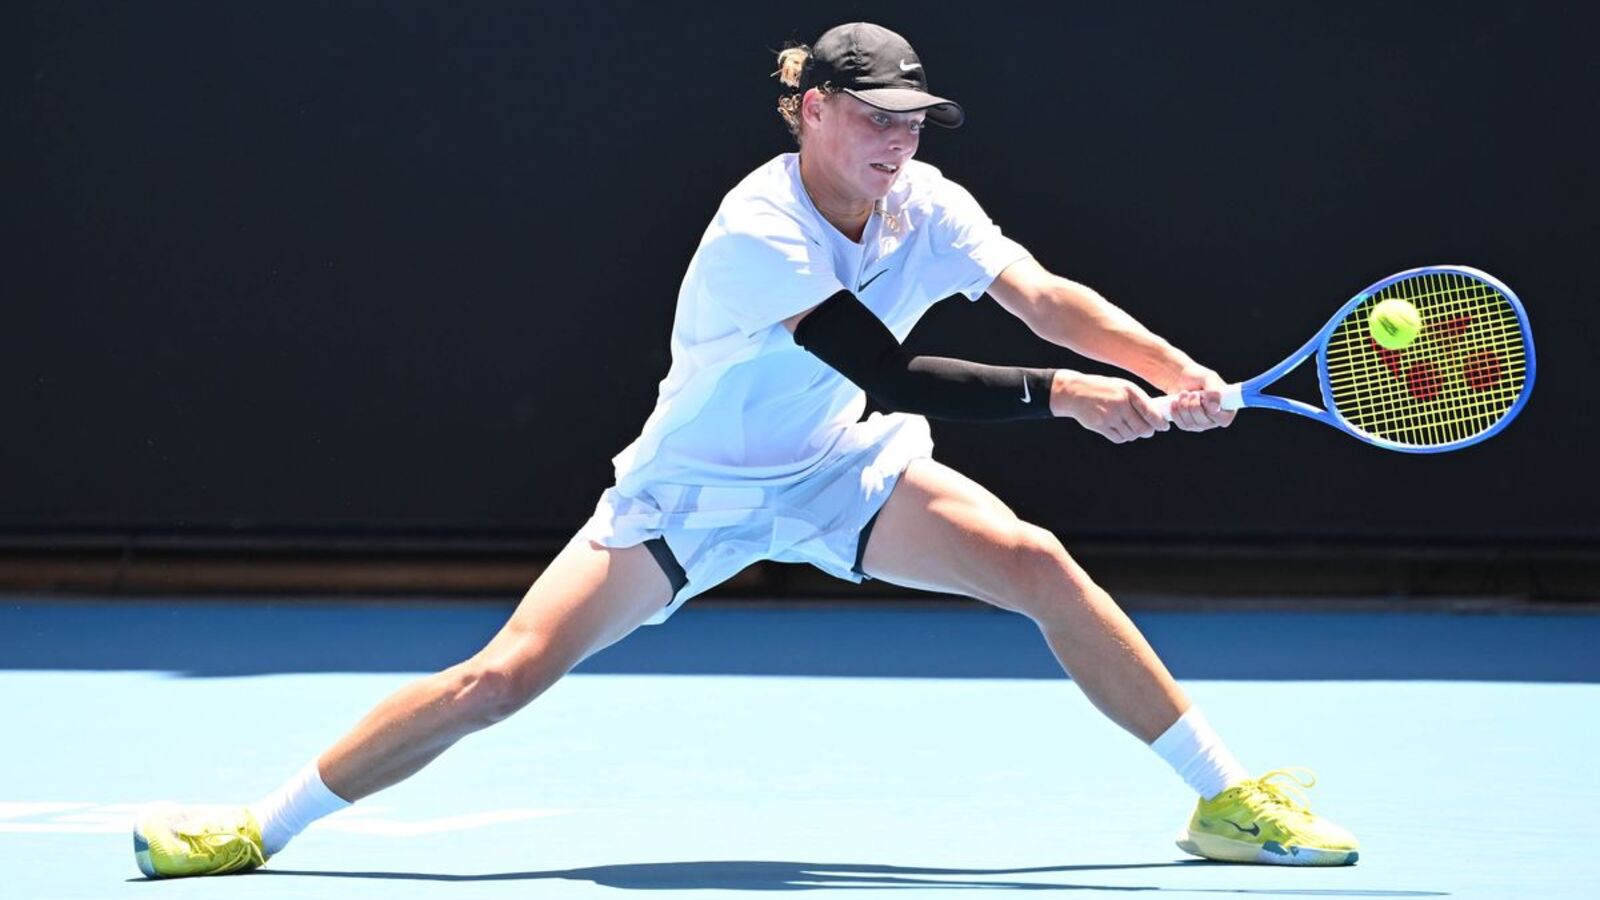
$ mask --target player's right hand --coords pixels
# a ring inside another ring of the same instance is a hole
[[[1052,385],[1051,408],[1054,415],[1073,418],[1083,427],[1119,444],[1167,431],[1171,424],[1153,405],[1150,398],[1139,386],[1125,379],[1088,374],[1059,369]]]

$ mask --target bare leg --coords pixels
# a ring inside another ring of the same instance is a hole
[[[1020,520],[1002,501],[970,479],[930,459],[912,462],[886,503],[871,534],[862,566],[872,577],[903,585],[970,596],[1029,616],[1041,630],[1054,655],[1095,706],[1116,723],[1146,743],[1154,741],[1188,709],[1189,701],[1143,636],[1104,590],[1094,583],[1050,532]]]
[[[637,546],[616,551],[574,539],[533,584],[503,629],[476,655],[437,674],[413,682],[381,702],[317,760],[326,787],[352,802],[406,779],[467,734],[504,719],[541,694],[586,657],[622,638],[669,602],[670,583],[645,546]]]

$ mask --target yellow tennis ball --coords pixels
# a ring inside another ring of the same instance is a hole
[[[1373,308],[1368,319],[1369,330],[1374,340],[1386,350],[1403,350],[1415,340],[1421,329],[1421,319],[1415,307],[1405,300],[1393,298],[1381,301]]]

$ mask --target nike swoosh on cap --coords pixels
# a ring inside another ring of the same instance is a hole
[[[903,59],[899,61],[899,66],[902,72],[908,72],[921,68],[921,64],[917,63],[907,64]]]

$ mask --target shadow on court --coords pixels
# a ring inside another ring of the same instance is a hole
[[[967,888],[971,889],[1068,890],[1210,893],[1312,896],[1410,897],[1449,896],[1444,892],[1359,889],[1216,889],[1146,885],[1112,885],[1027,881],[988,880],[996,877],[1141,869],[1223,868],[1227,866],[1198,860],[1166,863],[1056,866],[1000,869],[958,869],[881,865],[808,863],[784,861],[709,861],[627,864],[558,870],[497,873],[473,875],[403,872],[345,872],[264,869],[248,877],[276,876],[447,882],[534,881],[555,879],[590,882],[601,887],[641,890],[706,890],[785,891],[844,889]]]
[[[426,672],[439,670],[468,656],[495,632],[511,611],[508,605],[444,601],[428,605],[129,600],[50,601],[0,600],[0,670],[158,671],[200,677],[322,672]],[[1600,615],[1462,615],[1443,613],[1149,612],[1133,617],[1177,675],[1189,679],[1260,680],[1442,680],[1600,683]],[[750,605],[731,602],[690,605],[664,626],[645,628],[586,662],[579,672],[613,674],[775,675],[868,677],[1061,678],[1060,670],[1033,625],[1022,617],[971,604]]]

